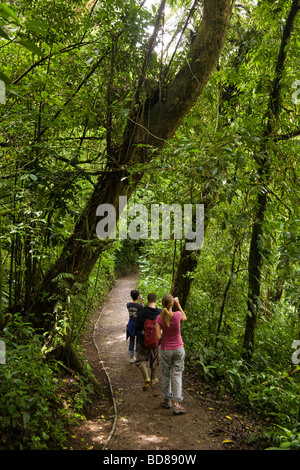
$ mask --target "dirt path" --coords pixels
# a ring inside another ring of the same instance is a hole
[[[129,275],[117,280],[100,311],[92,318],[85,343],[85,353],[97,377],[107,386],[103,389],[103,393],[91,406],[87,422],[71,438],[72,449],[95,449],[122,450],[221,450],[228,448],[222,441],[230,439],[230,428],[233,424],[233,417],[226,417],[226,409],[221,411],[221,423],[215,415],[216,404],[212,399],[210,405],[202,405],[197,396],[193,398],[188,390],[189,384],[184,377],[184,405],[187,411],[186,415],[174,416],[171,410],[161,409],[160,404],[162,399],[160,383],[144,392],[142,388],[143,382],[140,370],[133,364],[128,363],[128,342],[126,342],[126,328],[128,317],[126,302],[130,300],[130,290],[136,287],[137,275]],[[109,398],[111,388],[115,400],[114,405]],[[109,381],[104,375],[103,369],[108,373]],[[240,421],[236,415],[236,422]]]

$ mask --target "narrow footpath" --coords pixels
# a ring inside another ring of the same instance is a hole
[[[203,406],[196,395],[189,391],[188,374],[184,371],[184,405],[187,411],[184,415],[174,416],[171,410],[167,410],[159,407],[162,399],[160,383],[149,388],[145,393],[142,389],[143,380],[139,369],[128,361],[128,343],[126,339],[126,327],[128,320],[126,304],[130,299],[130,291],[136,287],[137,275],[128,275],[117,280],[100,310],[92,318],[84,345],[85,353],[96,377],[104,384],[103,393],[91,406],[85,423],[70,438],[72,448],[95,450],[101,449],[118,450],[218,450],[231,449],[234,442],[230,439],[232,425],[241,425],[241,417],[237,415],[228,416],[225,408],[218,411],[218,418],[215,411],[218,406],[213,399]],[[108,399],[112,392],[113,400]],[[244,449],[248,449],[246,443]]]

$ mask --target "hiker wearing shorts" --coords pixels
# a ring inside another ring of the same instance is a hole
[[[133,301],[127,303],[127,307],[129,314],[129,319],[126,330],[126,339],[130,338],[129,339],[129,344],[128,353],[130,362],[132,363],[135,361],[134,354],[134,345],[137,353],[138,343],[138,333],[136,330],[136,322],[138,314],[143,308],[143,304],[138,302],[139,297],[140,295],[138,290],[132,290],[130,294]]]
[[[174,298],[170,295],[165,295],[162,300],[162,304],[163,308],[160,314],[157,318],[156,325],[156,335],[159,340],[161,337],[161,357],[162,385],[163,402],[162,406],[166,408],[172,408],[172,403],[171,398],[173,398],[173,413],[176,415],[185,413],[185,409],[181,406],[182,398],[182,374],[184,367],[185,352],[181,334],[181,321],[186,321],[187,317],[181,307],[178,298]],[[172,308],[174,304],[175,309]]]
[[[155,293],[150,293],[147,297],[148,305],[144,307],[142,311],[138,315],[136,323],[136,330],[140,332],[139,336],[137,357],[135,363],[136,366],[140,368],[144,381],[143,389],[145,392],[150,385],[155,385],[158,381],[156,375],[157,369],[160,364],[159,342],[156,338],[156,329],[154,324],[155,345],[147,345],[147,341],[145,338],[145,326],[148,320],[155,321],[157,317],[160,313],[162,309],[156,308],[157,297]],[[150,378],[148,372],[148,365],[150,368]]]

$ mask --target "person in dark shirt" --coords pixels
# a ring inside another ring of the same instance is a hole
[[[135,327],[138,314],[143,308],[143,303],[138,302],[140,295],[138,290],[132,290],[130,294],[133,301],[127,303],[127,307],[129,315],[129,320],[127,325],[126,334],[126,339],[130,338],[129,339],[129,344],[128,353],[131,363],[135,362],[134,352],[134,348],[136,353],[138,348],[138,333]]]
[[[150,293],[147,297],[148,304],[139,312],[136,323],[135,328],[139,332],[138,349],[137,357],[135,363],[136,366],[140,368],[144,381],[143,389],[145,392],[150,385],[155,385],[158,381],[156,375],[157,369],[160,363],[160,358],[159,345],[153,349],[147,349],[144,345],[143,332],[144,328],[144,324],[147,318],[151,320],[155,320],[160,313],[162,309],[156,308],[157,297],[155,293]],[[149,365],[151,372],[150,378],[149,376],[147,366]]]

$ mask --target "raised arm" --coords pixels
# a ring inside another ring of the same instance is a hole
[[[176,298],[178,297],[174,298],[174,302],[179,311],[182,313],[182,321],[186,321],[187,319],[187,317],[181,306],[178,298]]]

